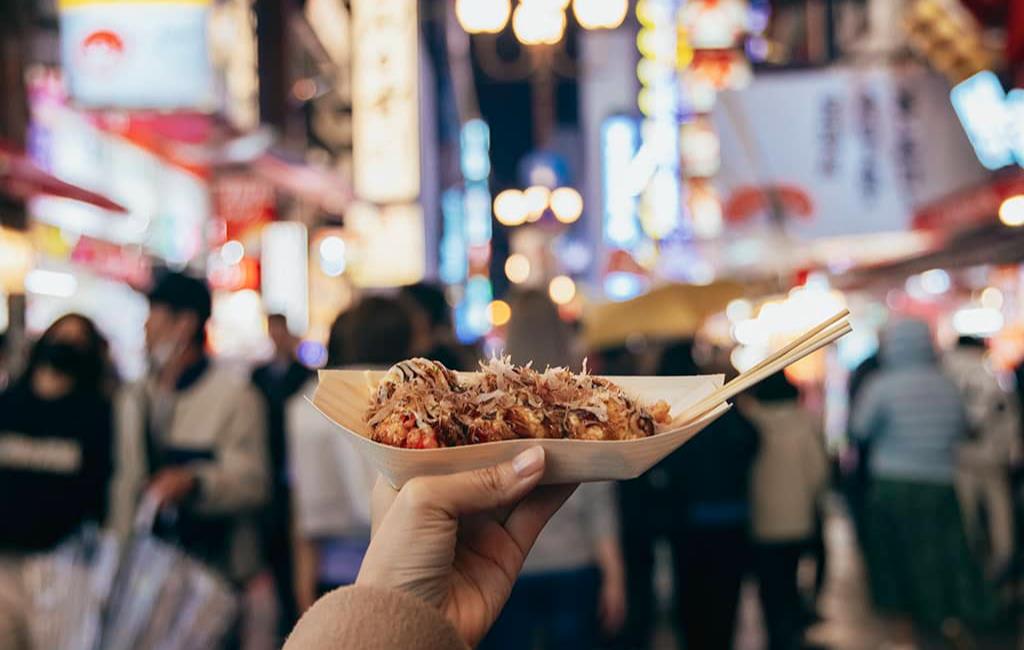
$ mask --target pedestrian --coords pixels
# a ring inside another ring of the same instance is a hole
[[[799,590],[797,572],[800,558],[813,540],[817,508],[826,484],[828,465],[821,423],[800,405],[798,391],[781,372],[766,379],[747,396],[743,397],[740,405],[759,433],[759,451],[753,466],[751,483],[752,535],[755,546],[755,568],[759,583],[760,599],[768,633],[770,650],[791,650],[800,647],[804,606]]]
[[[322,594],[355,581],[370,540],[370,495],[377,473],[363,458],[306,399],[317,387],[311,380],[287,405],[290,473],[294,480],[296,512],[296,597],[300,611],[304,611]],[[411,356],[413,336],[412,318],[404,301],[382,296],[366,298],[333,321],[327,346],[329,368],[385,369]]]
[[[290,506],[291,500],[287,470],[288,466],[284,410],[287,401],[306,384],[313,373],[297,359],[298,339],[289,330],[286,316],[282,314],[270,314],[266,319],[268,334],[274,346],[274,352],[270,360],[254,369],[251,378],[253,384],[262,395],[266,412],[271,479],[271,491],[270,502],[263,517],[262,534],[266,559],[273,574],[279,610],[279,627],[283,636],[294,626],[298,614],[294,596],[294,575],[292,563]]]
[[[19,566],[27,554],[50,550],[85,524],[101,525],[107,516],[109,483],[113,472],[112,443],[112,407],[103,376],[108,363],[106,341],[90,319],[71,313],[54,322],[33,345],[24,374],[0,393],[0,494],[0,521],[4,522],[0,536],[0,648],[20,648],[27,644],[27,597],[22,593]]]
[[[967,438],[968,418],[956,385],[941,371],[927,323],[905,319],[889,326],[884,335],[880,368],[860,392],[853,408],[852,435],[871,444],[870,469],[872,480],[867,504],[866,555],[872,596],[877,608],[888,618],[891,641],[910,645],[916,636],[928,643],[965,625],[979,625],[992,617],[992,601],[968,547],[957,497],[953,486],[957,447]]]
[[[624,622],[626,607],[625,585],[614,485],[607,482],[583,485],[551,520],[534,545],[504,609],[480,648],[484,650],[535,648],[593,650],[603,637],[616,634]],[[556,306],[544,292],[531,289],[514,293],[509,299],[512,315],[508,325],[506,350],[515,364],[531,364],[540,371],[548,367],[567,367],[575,365],[574,346],[569,328],[560,318]]]
[[[167,532],[188,553],[203,560],[241,589],[262,567],[257,518],[267,500],[270,484],[264,409],[258,394],[247,380],[214,363],[206,351],[206,325],[211,313],[211,294],[204,281],[174,272],[163,275],[149,294],[150,312],[144,327],[150,372],[144,379],[126,388],[119,400],[115,527],[124,534],[131,530],[137,507],[144,494],[159,505],[162,513],[173,513],[174,525],[165,530],[158,521],[158,532]]]
[[[959,390],[966,409],[970,438],[961,445],[959,451],[956,483],[969,539],[979,552],[990,576],[998,576],[1009,566],[1014,550],[1014,517],[1010,478],[1010,470],[1019,463],[1022,457],[1020,407],[1014,394],[1003,389],[987,364],[984,340],[972,337],[960,337],[956,347],[943,357],[944,368]]]
[[[686,648],[728,648],[732,646],[741,584],[750,562],[749,516],[751,467],[758,448],[758,434],[744,416],[733,409],[640,478],[620,483],[623,547],[626,568],[628,611],[622,645],[629,649],[650,647],[656,610],[653,584],[656,546],[660,539],[667,541],[672,557],[676,624]],[[702,374],[693,357],[693,341],[683,340],[666,345],[659,362],[658,375],[670,376]]]
[[[841,481],[842,489],[857,539],[862,549],[866,546],[865,538],[867,510],[867,497],[870,485],[870,459],[871,449],[869,440],[859,439],[852,434],[851,427],[854,405],[861,391],[868,381],[880,368],[879,354],[877,352],[865,358],[850,374],[847,393],[847,400],[849,416],[847,424],[848,440],[848,447],[840,456]]]
[[[440,362],[449,368],[456,370],[472,370],[471,366],[475,363],[470,353],[458,343],[453,325],[451,308],[445,296],[443,289],[433,284],[423,282],[401,287],[400,297],[408,305],[413,322],[413,343],[412,356],[417,356]]]
[[[113,470],[112,451],[112,415],[110,397],[105,390],[106,342],[92,321],[78,314],[67,314],[52,324],[33,346],[23,376],[0,394],[0,488],[8,497],[0,500],[0,520],[8,522],[0,536],[0,548],[17,551],[35,551],[51,548],[87,521],[103,523],[107,511],[108,484]]]

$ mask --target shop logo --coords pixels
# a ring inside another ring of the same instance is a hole
[[[89,32],[82,41],[79,50],[79,59],[83,68],[89,72],[98,73],[108,72],[116,68],[123,58],[125,50],[125,44],[120,35],[111,30],[102,29]]]

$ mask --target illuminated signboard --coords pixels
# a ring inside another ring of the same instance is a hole
[[[635,9],[641,26],[637,39],[638,48],[642,56],[637,71],[642,87],[638,95],[638,106],[644,117],[641,129],[643,145],[654,166],[642,195],[639,208],[640,222],[645,232],[652,238],[663,239],[679,226],[680,202],[678,114],[681,108],[679,85],[675,76],[677,59],[676,4],[675,0],[641,0]]]
[[[209,4],[207,0],[132,1],[114,0],[59,0],[61,58],[71,96],[78,105],[89,107],[111,107],[133,109],[212,109],[214,98],[213,74],[208,56],[207,27]]]
[[[425,245],[422,207],[416,204],[386,206],[382,208],[366,203],[356,202],[351,205],[345,216],[347,237],[346,246],[349,251],[347,272],[355,285],[365,287],[391,287],[415,283],[423,278],[425,270]]]
[[[280,313],[286,316],[289,330],[300,336],[305,334],[309,324],[308,253],[308,236],[306,226],[296,222],[274,222],[263,227],[261,244],[262,292],[263,302],[268,313]]]
[[[455,310],[456,331],[460,339],[467,342],[475,340],[490,330],[487,308],[493,296],[489,272],[492,231],[492,207],[488,179],[490,172],[490,133],[488,124],[479,118],[464,123],[460,136],[460,166],[465,182],[460,212],[461,222],[462,251],[458,251],[466,285],[464,293]]]
[[[396,203],[412,201],[418,197],[420,189],[419,108],[418,101],[418,18],[416,0],[356,0],[352,3],[353,33],[367,35],[353,40],[353,147],[355,192],[361,200],[378,203]]]
[[[637,218],[637,201],[630,181],[632,162],[639,144],[639,133],[635,120],[626,116],[615,116],[607,119],[601,129],[601,156],[604,198],[604,238],[611,245],[620,248],[629,249],[636,244],[641,235]]]
[[[1010,121],[1006,94],[997,76],[992,71],[982,71],[958,84],[951,90],[950,97],[954,108],[982,165],[989,169],[996,169],[1012,164],[1014,160],[1013,142],[1010,136]]]

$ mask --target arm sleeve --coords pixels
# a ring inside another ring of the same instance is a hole
[[[251,386],[239,386],[236,394],[234,408],[218,441],[215,460],[193,464],[199,482],[198,497],[196,503],[197,511],[209,515],[225,514],[258,507],[264,503],[269,493],[269,473],[265,413],[260,399]]]
[[[810,435],[806,441],[804,462],[808,472],[808,478],[810,486],[814,492],[819,493],[826,487],[829,477],[829,461],[825,442],[825,438],[820,419],[808,414]]]
[[[287,640],[283,650],[330,650],[346,648],[358,648],[362,650],[470,650],[454,628],[439,611],[412,595],[398,591],[362,586],[352,586],[333,591],[316,602],[299,621]]]
[[[882,385],[876,379],[870,382],[860,391],[852,407],[851,428],[850,434],[853,438],[863,442],[867,441],[875,436],[883,420]]]
[[[122,388],[115,398],[113,439],[112,444],[116,461],[113,468],[113,475],[109,489],[107,520],[107,526],[123,538],[131,532],[137,501],[145,479],[144,429],[140,395],[138,386],[129,385]]]

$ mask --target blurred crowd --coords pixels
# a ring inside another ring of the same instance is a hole
[[[827,453],[821,417],[781,373],[737,399],[736,407],[638,480],[582,486],[548,525],[532,550],[510,600],[480,648],[650,648],[663,616],[661,584],[672,583],[670,618],[680,647],[707,650],[733,647],[742,583],[756,580],[770,650],[803,648],[804,631],[815,622],[827,571],[825,493],[836,486],[844,496],[866,560],[873,603],[886,620],[893,647],[927,647],[984,633],[1006,616],[1005,591],[1019,576],[1021,431],[1020,394],[987,368],[984,342],[964,338],[955,349],[941,354],[926,323],[905,320],[889,325],[878,352],[850,376],[849,449],[833,460]],[[34,343],[22,373],[1,382],[0,428],[0,648],[26,648],[24,603],[17,580],[19,562],[49,549],[90,521],[127,535],[140,527],[171,541],[227,578],[247,604],[231,632],[228,647],[275,647],[320,594],[355,581],[370,535],[370,493],[376,473],[308,402],[316,377],[295,355],[298,343],[280,314],[266,318],[274,356],[244,376],[209,357],[205,337],[212,296],[203,281],[170,272],[151,289],[145,335],[149,371],[143,381],[120,383],[102,332],[87,318],[72,313],[57,320]],[[327,343],[327,368],[382,368],[414,355],[431,358],[457,369],[472,369],[480,354],[456,342],[445,295],[435,287],[417,284],[392,295],[367,296],[336,318]],[[729,372],[718,353],[691,340],[587,351],[543,291],[523,290],[513,294],[504,351],[517,363],[578,368],[585,357],[594,373],[681,375]],[[139,516],[143,502],[157,505],[155,518]]]

